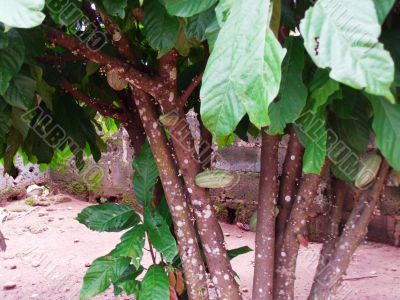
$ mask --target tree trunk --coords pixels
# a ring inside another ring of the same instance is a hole
[[[239,287],[234,277],[235,276],[229,260],[225,246],[223,234],[215,214],[214,208],[209,194],[207,190],[196,185],[195,178],[202,170],[195,148],[194,141],[182,108],[177,111],[175,104],[179,102],[176,86],[176,62],[177,54],[172,51],[160,59],[160,74],[169,89],[170,93],[166,93],[167,98],[162,98],[158,99],[164,114],[175,113],[180,117],[174,125],[168,127],[171,137],[179,167],[188,191],[196,220],[197,227],[205,254],[207,264],[219,299],[239,300],[242,299],[240,294]]]
[[[298,188],[298,182],[301,175],[301,165],[304,148],[299,141],[297,135],[296,131],[293,126],[291,129],[290,138],[283,168],[282,175],[280,181],[280,188],[278,201],[279,213],[276,222],[276,258],[280,252],[282,246],[285,228],[289,218],[290,214]]]
[[[275,276],[274,299],[294,299],[294,288],[296,265],[299,246],[299,239],[304,233],[306,223],[309,216],[308,213],[309,208],[316,195],[321,179],[321,175],[311,174],[305,174],[302,179],[298,194],[294,203],[288,223],[285,230],[281,251],[276,258],[277,262],[276,267]],[[328,164],[326,163],[321,173],[323,173]]]
[[[266,128],[262,128],[261,166],[259,186],[256,235],[255,246],[255,264],[253,284],[253,300],[273,300],[274,269],[275,230],[275,206],[278,193],[278,149],[280,140],[279,136],[270,136],[265,132]]]
[[[354,208],[346,224],[342,234],[332,255],[327,265],[315,275],[312,289],[308,299],[311,300],[317,300],[328,299],[332,297],[340,283],[350,263],[351,257],[359,245],[365,237],[367,231],[367,227],[373,212],[380,198],[383,187],[390,168],[386,161],[383,161],[376,181],[372,188],[362,193],[360,200]]]
[[[168,148],[164,132],[158,121],[156,109],[150,97],[142,91],[134,89],[134,98],[154,156],[160,173],[161,180],[172,217],[177,238],[180,256],[183,264],[185,278],[190,299],[201,299],[208,300],[208,293],[205,269],[197,242],[195,228],[190,218],[189,209],[187,205],[181,181],[178,175],[178,171]]]
[[[329,221],[326,232],[327,235],[323,244],[321,251],[316,273],[319,273],[328,263],[332,255],[335,250],[337,241],[339,236],[339,228],[342,217],[343,206],[346,195],[348,189],[348,185],[340,179],[332,178],[332,186],[330,196],[330,203],[331,207],[329,215]]]

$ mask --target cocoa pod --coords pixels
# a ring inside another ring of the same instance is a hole
[[[179,120],[179,115],[175,112],[171,112],[165,115],[161,115],[159,119],[159,120],[164,126],[169,127],[174,126]]]
[[[235,181],[236,176],[230,172],[229,171],[221,170],[207,170],[205,171],[200,173],[196,176],[195,181],[198,186],[204,188],[208,188],[212,189],[219,188],[223,188],[231,186]]]
[[[362,159],[361,163],[361,167],[355,179],[355,186],[360,189],[364,189],[368,187],[375,179],[378,173],[382,160],[381,156],[375,153],[367,153]]]
[[[252,232],[256,232],[257,218],[257,212],[254,212],[250,219],[249,225],[250,229]]]
[[[127,83],[119,74],[116,70],[112,69],[107,74],[107,81],[111,88],[117,91],[121,91],[125,89],[127,87]]]
[[[399,187],[400,187],[400,172],[395,170],[392,170],[390,174],[390,178],[389,176],[391,182],[392,182],[394,186]]]

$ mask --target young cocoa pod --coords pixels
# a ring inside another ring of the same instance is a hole
[[[122,78],[121,77],[116,70],[112,69],[107,74],[107,81],[111,88],[117,91],[121,91],[126,88],[127,84],[127,82]]]
[[[195,181],[198,186],[204,188],[208,188],[212,189],[219,188],[223,188],[231,186],[235,181],[236,176],[230,172],[229,171],[221,170],[207,170],[205,171],[200,173],[196,176]]]
[[[355,186],[360,189],[364,189],[368,187],[375,179],[379,171],[382,160],[381,156],[375,153],[368,153],[362,158],[361,163],[361,167],[355,179]]]
[[[257,220],[257,212],[254,212],[250,219],[249,225],[250,229],[252,232],[256,232]]]
[[[400,187],[400,172],[395,170],[392,170],[390,176],[390,180],[393,184],[394,186],[399,187]]]
[[[175,125],[179,120],[179,115],[175,112],[171,112],[165,115],[161,115],[159,119],[160,123],[167,127],[171,127]]]

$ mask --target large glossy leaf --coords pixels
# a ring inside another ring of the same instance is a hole
[[[143,249],[145,241],[145,229],[143,225],[137,225],[132,229],[127,232],[121,237],[121,241],[110,254],[115,257],[128,257],[132,258],[132,262],[135,267],[139,268],[140,264],[143,254]]]
[[[357,89],[365,89],[369,94],[381,95],[394,102],[390,89],[394,76],[394,64],[390,55],[378,41],[381,31],[381,26],[372,0],[359,1],[355,0],[340,0],[336,1],[324,0],[319,0],[313,7],[309,9],[301,23],[300,28],[305,41],[305,46],[308,52],[318,67],[331,69],[330,76],[335,80]]]
[[[4,95],[9,86],[9,83],[13,76],[19,72],[23,63],[25,56],[25,49],[24,42],[21,37],[19,33],[14,29],[7,33],[8,47],[4,49],[0,49],[0,94]]]
[[[147,208],[144,215],[144,224],[151,242],[156,250],[161,253],[162,253],[167,262],[171,262],[178,253],[177,248],[176,242],[170,231],[169,227],[164,218],[156,211],[152,212]]]
[[[289,36],[285,42],[285,47],[287,50],[287,54],[282,65],[282,78],[279,96],[279,101],[271,104],[269,110],[269,114],[271,121],[271,125],[269,126],[268,133],[272,135],[277,134],[283,134],[286,125],[295,121],[300,115],[306,103],[307,95],[308,94],[307,89],[303,82],[302,74],[304,66],[304,52],[303,41],[301,37],[297,37]]]
[[[188,39],[189,38],[194,38],[200,41],[202,41],[206,39],[206,30],[209,25],[215,20],[215,13],[213,8],[210,8],[210,9],[192,17],[188,18],[187,23],[184,28],[185,33]]]
[[[153,155],[151,151],[149,143],[146,141],[142,147],[141,152],[137,155],[133,161],[132,166],[134,170],[133,178],[133,182],[136,198],[139,203],[146,207],[148,207],[152,200],[154,195],[153,194],[155,184],[159,175],[158,169]]]
[[[17,107],[21,109],[27,110],[31,109],[34,105],[34,99],[36,87],[36,81],[31,78],[21,74],[17,74],[11,81],[9,87],[6,92],[4,96],[5,101],[9,104],[13,106]]]
[[[125,8],[126,10],[128,0],[102,0],[103,5],[107,12],[109,14],[113,16],[118,16],[121,18],[125,18]]]
[[[95,296],[103,292],[110,286],[112,282],[117,281],[118,279],[125,271],[129,266],[130,259],[125,257],[117,258],[110,256],[105,256],[97,259],[93,262],[88,270],[85,275],[83,282],[83,286],[80,293],[80,299],[82,300],[90,298]]]
[[[141,290],[139,300],[164,300],[169,299],[169,284],[168,277],[162,266],[157,265],[152,265],[148,270],[142,282]]]
[[[329,71],[325,69],[318,69],[315,73],[311,81],[309,89],[310,93],[310,98],[312,106],[312,110],[315,114],[320,107],[326,105],[330,99],[335,93],[339,91],[340,87],[338,82],[334,80],[329,77]]]
[[[386,18],[388,14],[392,8],[396,0],[373,0],[377,14],[380,24],[382,24]]]
[[[130,265],[114,284],[114,295],[116,296],[120,295],[124,290],[127,295],[132,295],[134,294],[137,298],[140,290],[140,282],[136,279],[143,271],[144,270],[142,266],[135,268],[134,266]]]
[[[300,140],[305,148],[303,160],[303,172],[307,174],[311,173],[319,175],[324,163],[327,151],[327,134],[326,123],[325,110],[321,110],[315,114],[309,110],[301,116],[295,123],[297,132]]]
[[[158,0],[149,0],[145,2],[144,11],[145,9],[144,24],[144,32],[149,43],[152,48],[159,51],[159,57],[166,53],[174,47],[178,37],[179,31],[180,26],[177,18],[169,15],[164,6],[160,4]]]
[[[400,30],[396,29],[398,30],[388,30],[384,32],[382,36],[382,40],[385,44],[385,48],[389,51],[391,55],[394,60],[396,66],[395,77],[395,82],[398,87],[400,87]]]
[[[44,21],[45,15],[40,11],[44,9],[45,0],[0,0],[0,22],[1,22],[10,27],[25,28],[29,28],[34,27],[39,25]]]
[[[134,226],[140,222],[140,218],[135,212],[131,206],[127,205],[120,205],[113,203],[107,203],[99,205],[91,206],[86,208],[77,216],[77,220],[92,230],[101,232],[105,231],[112,232],[117,232]]]
[[[400,107],[400,103],[392,104],[388,103],[381,97],[368,96],[373,106],[375,114],[372,127],[376,135],[376,144],[383,155],[392,167],[399,171],[400,171]]]
[[[190,17],[200,13],[206,10],[215,4],[219,0],[195,0],[197,1],[189,0],[164,0],[168,13],[175,16],[184,17]]]
[[[285,52],[280,45],[269,28],[268,24],[269,14],[269,0],[251,0],[249,1],[236,1],[231,9],[228,17],[219,34],[213,51],[208,62],[203,81],[201,92],[201,114],[203,122],[210,131],[218,136],[228,136],[234,129],[247,112],[252,123],[258,127],[266,126],[269,122],[268,107],[278,93],[281,79],[281,64]]]
[[[9,107],[7,107],[5,101],[3,101],[0,95],[0,158],[2,158],[5,152],[6,148],[6,139],[11,127],[11,120],[10,116],[11,112]]]

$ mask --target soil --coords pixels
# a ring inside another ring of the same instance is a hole
[[[29,299],[52,300],[63,299],[67,300],[78,299],[79,292],[84,274],[91,261],[100,256],[107,254],[119,240],[121,233],[98,233],[89,230],[74,219],[78,213],[89,204],[71,198],[71,202],[32,209],[22,201],[12,202],[6,209],[13,212],[13,218],[1,225],[0,229],[8,239],[6,252],[0,252],[0,299],[9,300],[22,300]],[[343,285],[335,299],[352,299],[391,300],[400,299],[400,248],[369,242],[365,242],[356,252]],[[317,262],[320,245],[312,243],[306,248],[301,248],[298,260],[296,288],[296,299],[306,299]],[[251,299],[252,280],[254,252],[233,259],[233,266],[239,277],[245,300]],[[254,233],[241,231],[236,225],[221,224],[225,235],[228,248],[235,248],[247,245],[254,249]],[[130,299],[126,297],[114,297],[111,290],[93,299],[99,300]],[[3,290],[4,285],[10,281],[16,284],[15,289]],[[143,262],[146,267],[151,261],[146,250]]]

